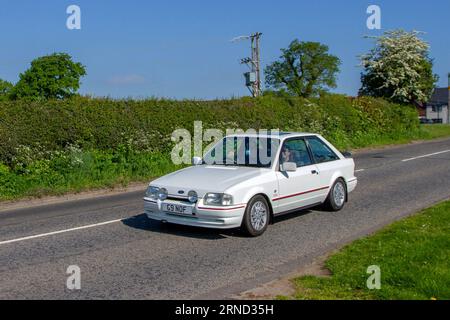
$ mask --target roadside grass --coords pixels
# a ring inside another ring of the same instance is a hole
[[[395,223],[368,237],[355,241],[327,259],[325,266],[333,275],[329,277],[303,276],[293,280],[297,292],[291,297],[282,296],[277,299],[361,300],[446,300],[450,299],[450,200],[423,211],[417,215]],[[366,283],[369,276],[367,272],[368,267],[374,265],[379,266],[381,271],[381,290],[369,290]]]
[[[446,124],[438,124],[428,125],[420,125],[419,130],[410,132],[403,132],[396,134],[387,135],[367,134],[358,138],[354,140],[352,147],[356,150],[362,148],[373,148],[394,145],[408,144],[414,141],[423,141],[436,139],[450,137],[450,125]]]
[[[426,125],[421,125],[421,130],[423,137],[423,139],[434,139],[446,137],[450,137],[450,125],[448,124],[430,124]]]
[[[145,182],[174,171],[183,167],[173,164],[169,156],[158,152],[139,152],[126,145],[110,151],[90,150],[82,150],[70,145],[66,150],[54,152],[36,151],[29,148],[22,148],[14,160],[13,165],[9,166],[0,163],[0,201],[7,201],[30,197],[39,197],[81,192],[95,189],[121,187],[133,182]],[[414,140],[427,140],[450,136],[450,125],[422,125],[419,130],[415,130],[410,132],[400,131],[395,134],[385,135],[367,132],[362,135],[355,135],[349,148],[377,147],[381,146],[408,143]],[[348,143],[343,137],[335,136],[332,140],[335,145],[343,150]]]
[[[182,166],[174,165],[169,157],[156,153],[143,152],[139,153],[131,153],[119,151],[111,153],[94,150],[90,151],[81,151],[74,155],[69,152],[61,153],[52,156],[48,159],[33,160],[25,165],[18,164],[14,170],[0,163],[0,201],[6,201],[29,197],[37,198],[52,195],[60,195],[96,189],[120,187],[126,186],[132,182],[148,182],[152,179],[181,168]]]

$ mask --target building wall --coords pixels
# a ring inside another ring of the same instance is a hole
[[[448,105],[447,107],[446,105],[442,107],[442,112],[434,112],[432,108],[432,106],[427,106],[426,111],[426,118],[429,119],[433,120],[438,119],[442,119],[442,123],[443,123],[447,124],[449,120]]]

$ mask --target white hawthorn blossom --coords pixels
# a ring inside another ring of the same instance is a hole
[[[391,98],[399,101],[410,102],[413,98],[418,101],[427,101],[429,95],[421,84],[421,75],[419,72],[423,66],[424,59],[428,59],[429,44],[418,37],[422,32],[417,31],[407,32],[403,30],[387,31],[383,36],[375,37],[365,37],[375,39],[377,45],[367,54],[361,56],[361,64],[365,69],[366,73],[380,80],[381,87],[375,88],[380,90],[390,88],[392,93]]]

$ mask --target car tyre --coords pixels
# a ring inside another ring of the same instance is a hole
[[[266,199],[262,196],[259,195],[252,198],[248,204],[244,215],[242,224],[241,229],[248,235],[252,237],[256,237],[262,235],[266,230],[268,226],[270,219],[270,208]]]
[[[338,178],[334,183],[330,190],[329,194],[324,204],[325,209],[326,209],[330,211],[337,212],[343,209],[345,205],[345,203],[347,199],[347,192],[346,185],[345,181],[341,178]]]

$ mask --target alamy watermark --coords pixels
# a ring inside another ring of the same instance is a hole
[[[366,25],[369,30],[380,30],[381,28],[381,10],[380,6],[376,5],[370,5],[367,9],[367,14],[371,15],[367,18]]]
[[[77,5],[71,5],[67,7],[66,12],[69,16],[66,21],[66,27],[70,30],[80,30],[81,28],[81,8]]]
[[[212,165],[233,164],[239,165],[243,164],[250,165],[270,165],[279,146],[279,129],[274,129],[270,130],[264,129],[250,129],[246,130],[238,129],[228,129],[224,130],[216,129],[211,129],[203,130],[203,123],[200,121],[194,121],[193,137],[189,130],[185,129],[178,129],[173,132],[171,138],[175,145],[171,153],[171,159],[174,164],[191,164],[193,155],[202,158],[204,164]],[[205,143],[210,143],[205,147]]]
[[[81,290],[81,270],[79,266],[75,265],[72,265],[67,268],[66,273],[70,276],[67,278],[66,285],[67,289],[72,290]]]
[[[66,12],[69,16],[66,21],[66,27],[70,30],[81,30],[81,8],[77,5],[72,4],[67,7]],[[366,25],[369,30],[381,30],[381,7],[378,5],[369,5],[367,8],[366,13],[370,15],[366,21]]]
[[[367,274],[371,274],[370,275],[366,282],[367,288],[370,290],[380,290],[381,288],[381,271],[380,267],[376,265],[372,265],[367,268]]]

